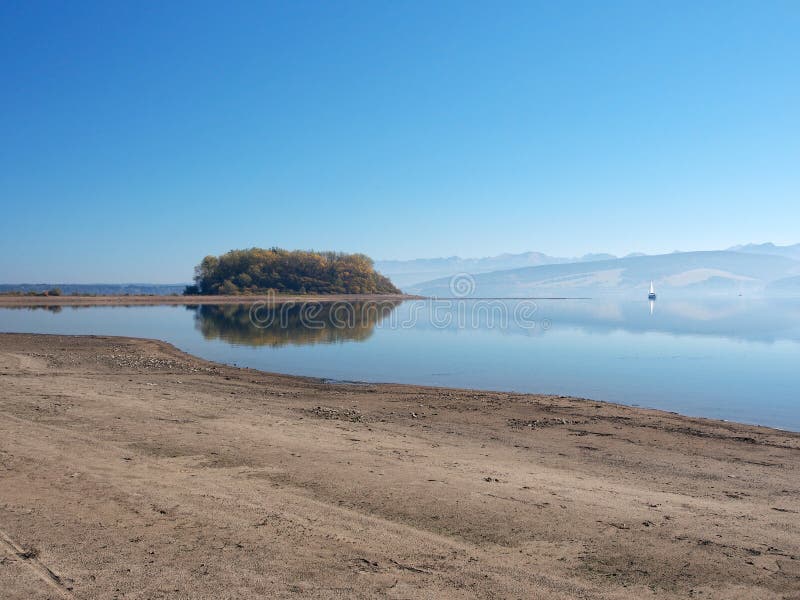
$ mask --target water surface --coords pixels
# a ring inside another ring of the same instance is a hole
[[[0,309],[0,331],[118,335],[164,339],[183,350],[210,360],[272,371],[340,380],[407,383],[571,395],[800,431],[800,299],[756,300],[737,298],[714,298],[705,300],[659,299],[653,306],[646,301],[588,300],[556,301],[414,301],[356,306],[343,310],[320,304],[311,318],[298,307],[252,313],[249,306],[66,307],[59,309]]]

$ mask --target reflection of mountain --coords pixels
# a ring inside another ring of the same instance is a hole
[[[638,290],[645,294],[650,280],[654,280],[658,291],[694,293],[702,291],[721,292],[760,291],[776,280],[800,274],[800,262],[782,256],[722,251],[677,253],[653,256],[638,256],[602,261],[546,265],[478,274],[474,276],[476,297],[498,296],[503,297],[555,295],[593,295],[606,292],[613,293]],[[408,289],[412,293],[444,297],[453,295],[449,279],[444,278],[423,283]]]
[[[800,293],[800,276],[795,276],[777,280],[771,283],[767,288],[768,292],[781,293],[785,293],[796,294]]]
[[[781,340],[800,341],[800,305],[793,300],[776,298],[756,300],[706,297],[690,299],[661,299],[652,304],[646,300],[619,302],[599,300],[575,301],[539,301],[539,318],[548,318],[554,330],[563,327],[578,327],[589,332],[606,333],[617,331],[640,333],[651,331],[681,335],[698,335],[750,341],[773,342]]]
[[[745,341],[773,342],[783,340],[800,342],[800,304],[793,299],[783,298],[751,299],[707,296],[703,298],[671,298],[650,302],[645,297],[635,301],[606,298],[587,300],[415,300],[405,302],[391,319],[399,323],[413,323],[415,329],[427,331],[438,330],[458,334],[460,329],[494,330],[502,335],[549,335],[571,329],[604,335],[616,332],[639,333],[655,332],[682,336],[686,335],[722,338]],[[522,312],[516,308],[524,303],[534,311]],[[543,327],[544,322],[548,324],[547,331]]]
[[[378,302],[289,303],[271,307],[260,306],[256,310],[249,305],[204,305],[191,307],[195,312],[195,326],[206,339],[220,339],[233,344],[278,347],[286,345],[299,345],[337,343],[348,341],[363,341],[370,337],[376,325],[393,311],[400,302],[380,301]]]

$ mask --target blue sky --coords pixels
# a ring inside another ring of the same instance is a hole
[[[0,249],[0,282],[187,281],[201,257],[251,245],[359,251],[380,259],[458,255],[479,256],[534,250],[560,255],[714,249],[750,241],[799,242],[800,215],[800,5],[796,2],[336,2],[265,3],[11,2],[0,3]]]

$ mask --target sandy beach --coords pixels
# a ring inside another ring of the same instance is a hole
[[[543,598],[665,598],[800,599],[800,434],[571,398],[394,385],[342,384],[216,365],[185,354],[165,343],[143,339],[2,334],[0,338],[0,596],[5,599],[86,598]]]

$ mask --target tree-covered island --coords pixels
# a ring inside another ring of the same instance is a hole
[[[187,286],[184,294],[223,295],[277,293],[287,294],[400,294],[400,290],[386,277],[375,271],[372,259],[362,254],[354,254],[295,250],[251,248],[244,250],[233,250],[220,256],[206,256],[195,269],[195,285]]]

